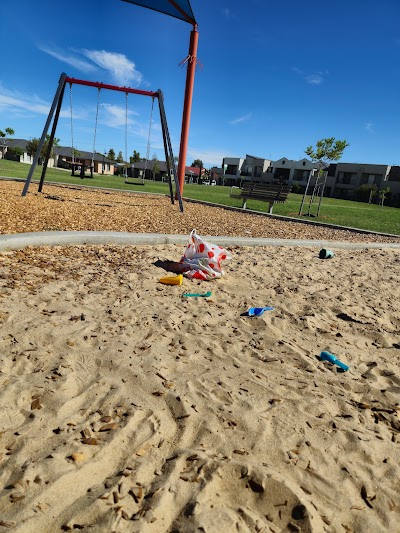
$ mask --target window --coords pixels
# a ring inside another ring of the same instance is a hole
[[[302,165],[305,166],[306,162],[304,161],[303,160]]]
[[[256,166],[254,170],[254,177],[259,177],[261,176],[262,168],[263,167],[257,166]]]
[[[295,169],[293,179],[302,181],[307,179],[309,175],[309,171],[300,169]]]
[[[349,184],[352,182],[352,178],[353,176],[356,177],[356,175],[355,173],[347,172],[339,172],[338,175],[338,182],[344,184]]]
[[[226,170],[225,173],[225,174],[232,175],[237,175],[238,166],[236,165],[228,165]]]

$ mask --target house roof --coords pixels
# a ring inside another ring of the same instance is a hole
[[[61,147],[59,146],[54,148],[55,154],[62,157],[67,157],[72,158],[72,147]],[[75,147],[75,151],[80,155],[75,155],[75,159],[92,160],[93,152],[84,151],[76,148]],[[93,160],[99,162],[103,162],[103,154],[95,153]],[[104,162],[113,164],[115,162],[104,156]]]
[[[202,176],[205,172],[205,171],[204,167],[198,167],[186,166],[185,169],[185,174],[189,175],[194,174],[195,174],[198,176],[200,176],[200,170]]]
[[[18,147],[22,149],[25,149],[28,142],[27,140],[21,139],[6,139],[8,138],[4,139],[5,145],[9,148],[13,148]]]
[[[282,157],[278,159],[273,161],[273,163],[283,160],[285,160],[292,163],[295,161],[293,160],[292,160],[286,157]]]
[[[253,156],[253,155],[246,154],[246,159],[249,158],[257,160],[265,161],[266,159],[262,157]],[[269,162],[269,159],[268,160]]]
[[[129,164],[132,166],[137,169],[142,170],[146,169],[152,171],[155,164],[158,163],[160,173],[161,172],[166,172],[167,170],[167,165],[165,161],[153,160],[148,160],[146,165],[146,159],[143,159],[140,161]]]
[[[213,167],[210,169],[210,173],[211,172],[217,175],[223,175],[223,169],[220,167]]]

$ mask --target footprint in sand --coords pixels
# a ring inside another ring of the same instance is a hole
[[[163,531],[170,533],[194,533],[200,531],[211,533],[231,532],[252,533],[257,531],[265,533],[299,531],[306,533],[314,533],[322,530],[321,519],[309,503],[304,501],[288,483],[274,474],[264,474],[257,465],[233,462],[223,463],[196,454],[186,457],[186,465],[180,457],[175,464],[174,469],[170,463],[167,478],[162,481],[170,488],[160,491],[160,480],[158,480],[157,495],[149,498],[135,517],[137,519],[135,532],[152,533]],[[154,490],[149,494],[155,494]]]
[[[295,531],[309,532],[316,531],[312,526],[310,511],[295,493],[283,481],[265,476],[256,468],[253,469],[247,465],[231,463],[217,467],[208,480],[205,481],[196,497],[186,505],[173,524],[171,531],[176,527],[181,531],[193,531],[197,528],[201,528],[208,533],[218,533],[223,530],[248,532],[259,531]]]

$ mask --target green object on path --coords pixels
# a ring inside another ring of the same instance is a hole
[[[211,293],[213,292],[209,291],[205,293],[184,293],[183,296],[186,297],[209,297],[213,294]]]

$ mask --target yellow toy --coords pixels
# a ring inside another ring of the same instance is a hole
[[[183,281],[183,276],[184,275],[180,274],[176,276],[172,276],[164,277],[160,279],[159,280],[160,283],[170,285],[182,285]]]

